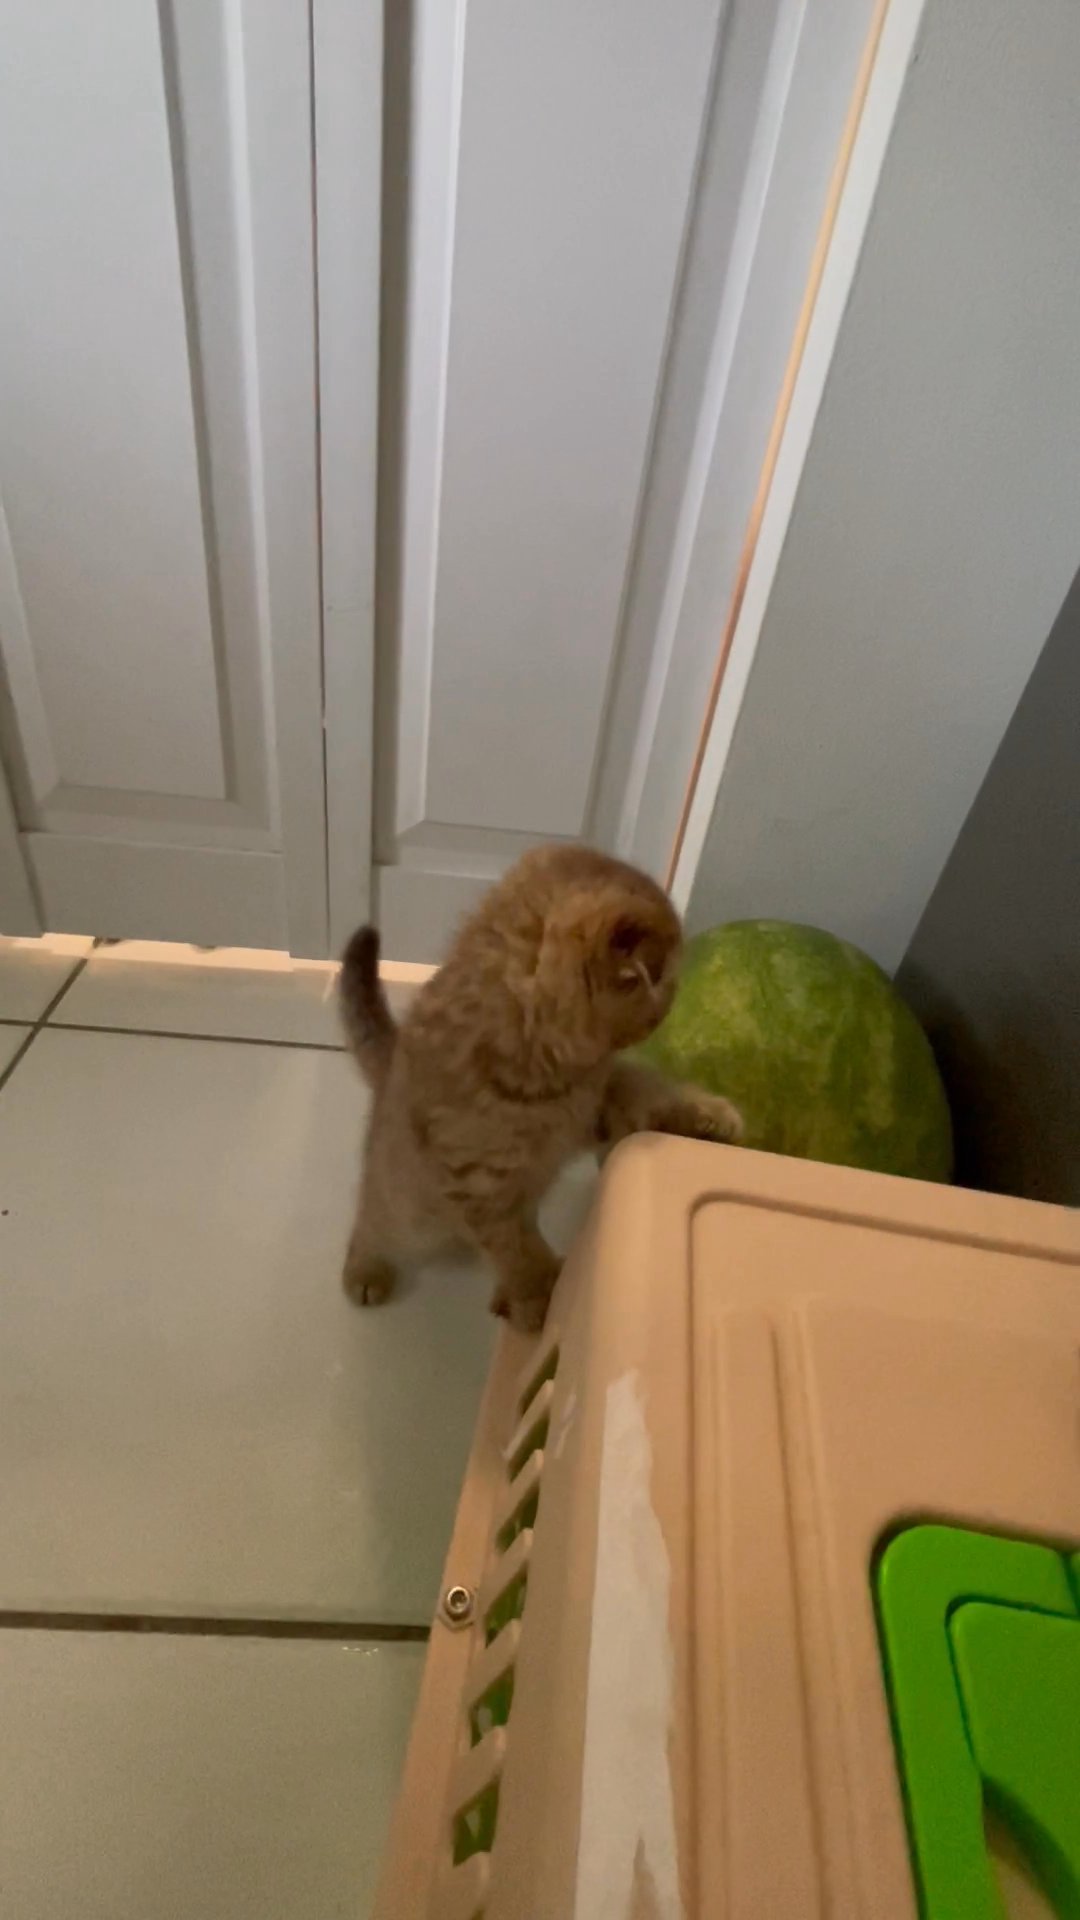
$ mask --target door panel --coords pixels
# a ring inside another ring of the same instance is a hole
[[[626,4],[507,6],[504,0],[473,0],[467,16],[460,124],[425,778],[425,817],[452,825],[570,836],[581,833],[664,346],[707,84],[715,0],[668,10]],[[510,778],[493,779],[486,744],[495,740]]]
[[[72,788],[184,793],[219,801],[225,786],[177,226],[159,217],[174,195],[156,14],[129,0],[113,33],[100,34],[96,7],[20,9],[5,61],[4,257],[16,268],[3,309],[3,393],[5,428],[0,459],[10,545],[6,568],[15,601],[5,625],[6,650],[34,805],[43,808]],[[153,675],[146,674],[146,634],[160,656]],[[169,703],[170,727],[154,726],[161,699]]]
[[[0,493],[0,646],[7,693],[0,736],[25,855],[48,924],[94,932],[276,944],[325,952],[326,916],[317,498],[309,19],[297,0],[201,0],[150,7],[136,0],[21,0],[5,14],[5,58],[0,73],[0,247],[10,269],[0,299]]]
[[[591,836],[595,781],[613,678],[618,674],[621,618],[722,13],[718,0],[685,0],[663,9],[642,0],[591,3],[417,0],[406,47],[401,23],[389,20],[391,111],[411,128],[409,150],[390,156],[391,231],[384,336],[394,357],[384,370],[389,445],[384,445],[376,831],[380,913],[388,949],[421,958],[438,953],[448,919],[523,846],[541,838]]]

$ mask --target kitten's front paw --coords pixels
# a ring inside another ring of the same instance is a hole
[[[389,1299],[393,1291],[395,1278],[394,1270],[388,1263],[371,1261],[357,1264],[347,1263],[343,1271],[342,1279],[345,1292],[354,1303],[363,1306],[379,1305]]]
[[[741,1113],[731,1102],[720,1096],[699,1096],[698,1104],[702,1125],[701,1137],[721,1143],[737,1144],[744,1138],[745,1126]]]

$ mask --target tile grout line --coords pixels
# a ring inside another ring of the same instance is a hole
[[[144,1037],[207,1041],[222,1044],[233,1044],[269,1047],[290,1050],[347,1053],[349,1048],[343,1043],[296,1040],[248,1035],[210,1033],[86,1022],[49,1021],[51,1031],[74,1033],[90,1032],[131,1037]]]
[[[219,1043],[274,1047],[289,1050],[348,1053],[350,1049],[344,1039],[337,1041],[294,1040],[268,1036],[219,1033],[128,1025],[117,1025],[99,1022],[53,1020],[51,1016],[83,969],[103,942],[97,939],[90,952],[82,957],[38,1020],[32,1023],[9,1016],[0,1016],[0,1026],[31,1027],[25,1042],[0,1078],[0,1089],[19,1062],[39,1029],[47,1023],[53,1030],[64,1032],[93,1032],[117,1035],[207,1041]],[[387,974],[387,981],[391,986],[419,984]]]
[[[0,1608],[0,1630],[38,1630],[203,1637],[239,1637],[320,1641],[363,1640],[391,1644],[427,1644],[431,1627],[417,1623],[394,1623],[353,1620],[297,1620],[257,1617],[154,1615]]]
[[[30,1024],[30,1029],[21,1045],[0,1075],[0,1092],[4,1089],[18,1066],[22,1061],[34,1040],[47,1023],[52,1013],[64,998],[70,987],[86,966],[90,956],[88,952],[80,958],[34,1022]],[[24,1023],[13,1022],[20,1025]]]
[[[39,1017],[38,1025],[42,1026],[48,1022],[52,1014],[65,997],[71,987],[87,965],[93,953],[92,949],[81,957],[50,1000]]]

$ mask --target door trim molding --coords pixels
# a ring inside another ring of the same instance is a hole
[[[39,914],[29,871],[25,858],[5,773],[0,764],[0,934],[10,936],[40,936],[45,930]]]
[[[623,767],[614,822],[609,794],[603,811],[618,853],[671,881],[688,787],[694,785],[730,609],[745,585],[747,528],[755,529],[763,470],[771,461],[770,446],[817,269],[816,257],[838,174],[837,161],[865,88],[868,59],[887,0],[773,0],[771,12],[735,0],[696,192],[663,405],[691,406],[695,424],[689,455],[655,488],[660,502],[676,486],[678,505],[666,544],[659,548],[644,521],[624,640],[633,641],[633,620],[646,616],[649,660],[630,731],[616,743]],[[713,241],[717,203],[726,178],[726,206],[735,194],[727,268],[718,291],[710,291],[701,263]],[[688,393],[684,363],[703,331],[709,344],[696,392]],[[742,127],[736,167],[732,154],[733,129],[749,95],[756,101],[752,125]]]
[[[323,958],[328,952],[327,874],[320,577],[312,48],[312,25],[307,9],[289,0],[240,0],[239,12],[230,12],[242,78],[246,173],[240,188],[249,218],[242,226],[244,294],[251,364],[256,368],[252,456],[263,506],[258,540],[270,653],[271,719],[287,907],[287,940],[293,954]]]
[[[354,927],[370,914],[373,817],[374,632],[381,237],[383,10],[380,0],[312,0],[312,19],[322,580],[322,634],[329,952],[339,952]]]
[[[834,354],[926,0],[875,0],[864,57],[852,96],[850,116],[839,141],[834,183],[824,214],[775,423],[749,525],[710,697],[672,849],[668,880],[679,911],[686,911],[712,818],[832,358]]]
[[[722,631],[706,707],[665,876],[669,885],[674,879],[740,611],[765,505],[769,494],[816,303],[879,43],[890,0],[876,0],[875,10],[841,138],[798,317],[751,512],[728,615]]]

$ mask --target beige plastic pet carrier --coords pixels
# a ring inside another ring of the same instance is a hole
[[[377,1920],[912,1920],[976,1920],[1080,1912],[1080,1223],[1068,1210],[645,1135],[614,1154],[539,1341],[502,1334],[465,1481],[376,1910]]]

